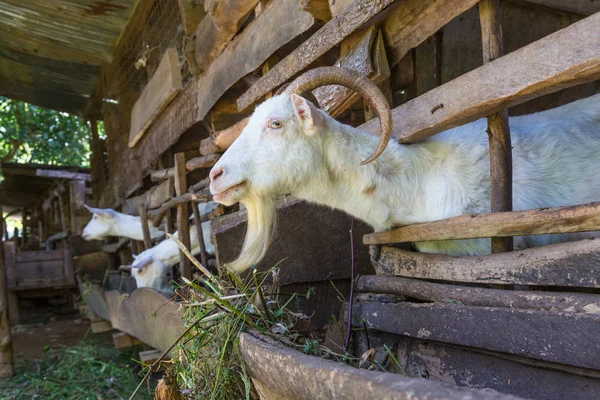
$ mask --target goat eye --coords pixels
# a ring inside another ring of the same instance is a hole
[[[269,121],[269,127],[273,129],[280,129],[283,125],[284,124],[280,121],[275,119],[273,119]]]

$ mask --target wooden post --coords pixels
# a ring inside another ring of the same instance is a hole
[[[508,120],[508,113],[505,109],[489,116],[488,117],[488,128],[490,159],[490,172],[491,212],[512,211],[512,150],[510,132]],[[482,0],[479,5],[483,52],[483,62],[487,63],[503,56],[503,39],[501,23],[501,10],[499,0]],[[504,252],[513,250],[513,240],[511,236],[504,238],[492,238],[492,253]]]
[[[192,206],[195,225],[195,227],[198,239],[198,243],[200,248],[201,264],[206,268],[208,267],[207,262],[207,257],[205,245],[204,241],[202,224],[201,217],[199,212],[197,203],[192,202]]]
[[[175,167],[174,183],[176,196],[180,196],[186,193],[187,189],[186,174],[186,162],[185,155],[183,152],[174,155]],[[185,247],[191,250],[189,228],[189,219],[188,204],[182,204],[177,207],[177,227],[179,234],[179,238]],[[180,272],[182,276],[188,279],[192,279],[191,262],[180,250]]]
[[[138,205],[140,219],[142,226],[143,236],[143,240],[145,249],[148,249],[152,247],[152,242],[148,222],[146,206],[143,202]]]
[[[97,125],[97,120],[90,120],[91,132],[91,148],[92,154],[91,159],[92,191],[95,199],[99,199],[106,186],[106,177],[104,163],[104,147],[103,142],[99,137]]]
[[[14,370],[11,331],[9,317],[8,294],[8,290],[6,268],[4,260],[4,255],[2,239],[0,234],[0,378],[10,377],[14,374]],[[0,216],[3,215],[1,205],[0,207]]]
[[[85,180],[74,180],[69,182],[70,213],[70,222],[71,230],[73,234],[80,234],[82,230],[80,221],[79,216],[79,211],[84,207],[85,203]]]
[[[61,194],[58,194],[58,200],[60,219],[62,233],[67,231],[65,212]]]

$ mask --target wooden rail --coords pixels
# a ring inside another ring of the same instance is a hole
[[[389,231],[364,235],[363,244],[377,244],[411,242],[501,237],[564,233],[585,232],[600,230],[600,202],[591,202],[583,205],[507,212],[465,215],[437,221],[409,225]]]

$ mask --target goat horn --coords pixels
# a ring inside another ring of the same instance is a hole
[[[319,67],[306,72],[297,78],[285,88],[284,93],[302,95],[302,93],[307,92],[319,87],[333,84],[343,86],[358,92],[377,113],[379,117],[381,130],[380,140],[374,152],[365,160],[360,165],[368,164],[376,159],[382,154],[390,140],[392,133],[392,116],[390,107],[388,101],[376,85],[364,76],[352,70],[338,67]]]

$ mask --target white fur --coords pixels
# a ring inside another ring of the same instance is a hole
[[[447,218],[467,213],[490,212],[489,154],[488,150],[487,121],[483,119],[447,131],[419,144],[402,145],[392,141],[377,160],[364,166],[359,165],[377,145],[378,138],[338,122],[299,96],[280,95],[267,100],[257,108],[241,135],[225,153],[211,171],[211,190],[215,200],[229,206],[238,201],[248,206],[249,224],[242,255],[228,267],[235,270],[243,270],[262,258],[268,246],[271,218],[264,219],[265,208],[272,208],[275,195],[290,194],[305,200],[343,210],[369,224],[378,232],[398,226]],[[513,209],[520,210],[578,204],[600,200],[600,182],[597,165],[600,159],[600,94],[536,114],[510,118],[513,153]],[[420,251],[453,255],[484,255],[490,252],[490,239],[415,243]],[[517,241],[527,247],[536,246],[580,238],[590,234],[528,236]],[[274,118],[283,123],[283,127],[276,129],[269,122]]]

